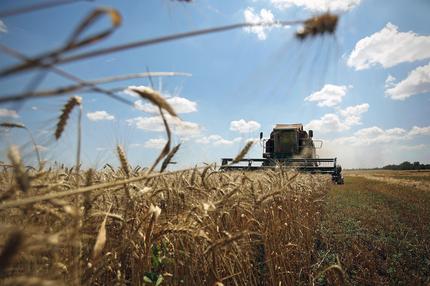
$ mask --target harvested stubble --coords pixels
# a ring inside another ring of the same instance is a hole
[[[141,182],[90,193],[80,199],[80,206],[91,204],[89,209],[76,209],[72,198],[68,197],[5,210],[0,213],[1,250],[12,233],[23,232],[25,244],[14,250],[13,261],[2,262],[9,266],[1,276],[1,281],[13,284],[13,279],[45,279],[67,284],[96,285],[121,284],[142,285],[146,282],[160,280],[163,285],[212,285],[217,282],[229,285],[293,285],[311,283],[315,273],[312,265],[316,263],[315,240],[320,217],[321,199],[326,192],[329,179],[323,176],[295,174],[283,171],[267,171],[248,173],[233,172],[220,174],[209,167],[201,171],[197,169],[150,178]],[[35,178],[28,193],[16,192],[11,199],[70,189],[78,174],[59,167],[42,175],[28,174]],[[106,169],[104,171],[81,173],[83,184],[96,184],[123,178],[123,171]],[[2,185],[7,189],[14,188],[13,174],[5,171],[0,176]],[[124,188],[129,188],[133,204],[124,205]],[[74,236],[74,223],[79,217],[82,221],[79,236]],[[76,277],[74,261],[79,261],[80,281],[71,281],[72,277]],[[96,241],[104,227],[106,227],[106,241]],[[82,253],[80,258],[70,257],[70,253]],[[80,252],[70,251],[74,247],[82,247]],[[130,176],[143,175],[144,171]]]

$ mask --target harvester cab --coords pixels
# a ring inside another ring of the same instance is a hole
[[[251,170],[273,168],[281,166],[294,169],[303,172],[331,174],[333,181],[338,184],[343,184],[344,181],[341,172],[341,166],[337,164],[337,158],[319,158],[316,154],[316,149],[322,148],[322,140],[313,140],[313,130],[305,131],[302,124],[277,124],[272,131],[268,139],[263,139],[263,132],[260,133],[260,142],[263,148],[262,158],[245,158],[236,164],[231,164],[233,158],[222,158],[221,170],[233,170],[238,169]]]

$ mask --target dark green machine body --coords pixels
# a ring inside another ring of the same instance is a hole
[[[310,134],[303,130],[303,126],[300,124],[278,124],[271,133],[269,139],[263,141],[263,158],[278,160],[283,160],[291,158],[308,158],[306,159],[316,158],[316,149],[312,138],[313,132],[309,131]]]
[[[343,179],[340,165],[336,165],[337,158],[317,158],[315,144],[313,138],[313,131],[306,132],[303,128],[303,124],[276,124],[268,139],[263,139],[263,134],[260,132],[260,141],[263,147],[263,158],[249,159],[243,159],[237,164],[231,164],[233,158],[223,158],[222,161],[221,169],[226,170],[243,169],[248,170],[252,170],[268,168],[275,168],[281,166],[292,168],[302,172],[321,173],[331,174],[333,181],[339,184],[343,184]],[[252,165],[256,163],[259,165]]]

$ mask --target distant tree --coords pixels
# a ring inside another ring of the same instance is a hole
[[[382,167],[382,169],[391,170],[417,170],[430,169],[430,164],[421,164],[418,161],[411,163],[407,161],[404,161],[398,165],[392,164]]]

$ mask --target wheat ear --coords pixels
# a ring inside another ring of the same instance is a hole
[[[249,141],[242,149],[238,154],[233,160],[231,163],[232,164],[238,163],[238,162],[244,158],[251,148],[254,142],[253,141]]]
[[[72,96],[74,97],[70,97],[66,104],[63,106],[62,111],[57,124],[55,132],[55,137],[57,141],[61,136],[64,130],[68,120],[71,112],[73,111],[74,107],[80,105],[82,100],[82,98],[78,96]]]

